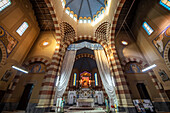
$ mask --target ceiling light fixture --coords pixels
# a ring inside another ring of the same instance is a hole
[[[45,46],[46,46],[50,43],[46,41],[42,44]]]
[[[29,72],[27,71],[26,71],[18,67],[14,66],[12,66],[12,68],[22,72],[27,74]]]
[[[121,41],[123,45],[128,45],[128,42],[126,41]]]
[[[154,64],[142,70],[142,72],[145,72],[157,66],[158,65]]]

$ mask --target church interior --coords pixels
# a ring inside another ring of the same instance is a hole
[[[0,113],[50,113],[48,112],[65,113],[140,113],[166,113],[170,112],[170,25],[170,0],[0,0]]]

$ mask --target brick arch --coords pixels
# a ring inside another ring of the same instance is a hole
[[[132,103],[129,90],[122,70],[119,61],[115,48],[108,48],[108,47],[107,43],[95,37],[87,36],[81,36],[77,37],[73,38],[75,39],[70,39],[65,42],[61,42],[60,45],[60,47],[55,50],[53,57],[49,70],[49,72],[45,78],[44,82],[42,83],[44,84],[40,92],[40,95],[39,106],[49,106],[54,104],[54,100],[55,90],[54,85],[56,84],[54,83],[57,76],[60,76],[61,68],[64,57],[65,52],[68,46],[73,43],[79,40],[91,40],[96,42],[102,45],[104,49],[109,60],[109,64],[111,73],[111,76],[113,76],[115,80],[116,87],[115,89],[119,105],[122,106],[132,105]],[[129,103],[131,104],[128,104]]]
[[[0,48],[2,52],[2,59],[0,63],[0,65],[3,65],[5,64],[7,58],[7,54],[6,49],[2,42],[0,40]],[[0,66],[0,67],[1,67],[2,66]]]
[[[169,41],[166,46],[164,50],[164,60],[169,70],[170,70],[170,62],[168,58],[168,54],[170,47],[170,41]]]
[[[50,61],[46,58],[42,57],[34,57],[24,62],[23,66],[27,66],[31,64],[32,63],[36,62],[40,62],[44,63],[47,69],[48,72],[48,70],[50,65]]]
[[[156,89],[158,90],[160,98],[161,98],[163,102],[166,101],[168,101],[169,100],[165,92],[157,78],[153,71],[154,70],[149,70],[151,71],[148,71],[149,76],[150,76],[152,81],[154,84]],[[136,62],[142,65],[143,67],[144,68],[150,65],[147,64],[149,63],[146,63],[143,59],[135,57],[131,56],[133,57],[124,58],[126,59],[122,60],[122,64],[124,67],[127,63],[135,61]]]
[[[75,60],[77,60],[84,57],[90,58],[94,60],[95,60],[95,56],[91,54],[83,53],[84,54],[80,54],[76,56]]]
[[[138,63],[143,67],[141,68],[144,68],[148,66],[150,66],[145,62],[144,61],[144,60],[138,57],[136,57],[130,56],[132,57],[127,57],[121,60],[122,67],[123,66],[124,66],[131,61],[134,61]]]
[[[106,50],[107,46],[105,42],[103,42],[95,37],[87,36],[80,36],[78,37],[72,38],[68,40],[64,41],[66,42],[61,41],[59,48],[56,48],[56,49],[53,56],[51,64],[49,68],[48,74],[46,75],[42,84],[43,84],[42,88],[41,88],[39,96],[40,96],[39,102],[38,105],[41,106],[49,106],[54,104],[54,100],[55,90],[54,85],[55,87],[55,81],[57,76],[60,76],[61,69],[65,53],[68,46],[73,43],[80,40],[91,40],[96,42],[100,44],[101,44]]]
[[[114,45],[115,31],[117,23],[119,16],[119,15],[124,4],[126,0],[119,0],[118,3],[117,7],[118,5],[116,12],[114,12],[115,14],[114,15],[112,24],[111,29],[111,40],[110,38],[111,42],[110,44],[112,44],[109,46],[114,46]]]

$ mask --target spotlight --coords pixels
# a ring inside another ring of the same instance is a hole
[[[154,64],[142,70],[142,72],[148,71],[149,70],[157,66],[155,65],[157,64]]]
[[[18,67],[14,66],[12,66],[12,68],[22,72],[27,74],[29,72],[27,71],[26,71]]]
[[[50,43],[46,41],[42,44],[45,46],[49,44]]]
[[[121,41],[123,45],[128,45],[128,42],[126,41]]]

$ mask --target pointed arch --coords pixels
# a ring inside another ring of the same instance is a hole
[[[170,42],[169,40],[165,47],[164,52],[164,60],[169,70],[170,70],[170,63],[169,59],[170,55],[169,57],[170,46]]]

